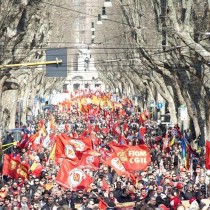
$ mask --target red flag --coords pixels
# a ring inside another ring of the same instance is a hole
[[[210,141],[206,140],[206,169],[210,169]]]
[[[114,151],[121,161],[123,165],[127,171],[142,170],[146,169],[149,164],[150,164],[151,160],[150,153],[148,147],[145,145],[132,146],[124,145],[118,145],[115,143],[110,143],[109,145]]]
[[[109,191],[109,187],[105,179],[103,177],[102,182],[102,187],[101,185],[102,190]]]
[[[90,138],[86,137],[81,138],[79,139],[80,138],[75,139],[70,137],[65,134],[61,134],[61,135],[60,139],[62,137],[66,140],[67,140],[70,145],[74,146],[75,150],[81,152],[83,152],[90,148],[91,150],[92,148],[92,143]]]
[[[107,158],[108,158],[113,154],[110,154],[109,150],[106,148],[101,148],[100,147],[99,152],[101,155],[101,161],[103,162],[107,160]]]
[[[98,133],[100,131],[99,126],[100,125],[96,124],[93,131],[96,133]]]
[[[112,130],[114,135],[117,136],[118,136],[122,133],[121,132],[120,128],[117,122],[115,123],[114,124]]]
[[[5,154],[4,155],[4,159],[2,173],[4,175],[9,175],[9,166],[8,168],[9,164],[9,163],[11,159],[9,155]]]
[[[38,163],[33,171],[31,171],[31,174],[35,176],[35,177],[39,177],[40,176],[43,169],[44,169],[44,165],[43,167],[40,163]]]
[[[119,157],[122,162],[122,164],[126,167],[124,168],[128,171],[145,170],[150,163],[151,161],[150,153],[148,147],[145,145],[140,145],[136,146],[129,146],[122,154],[122,151]]]
[[[56,178],[56,182],[57,182],[61,185],[72,190],[85,189],[87,189],[89,185],[93,182],[93,179],[88,175],[81,169],[74,165],[70,160],[66,159],[65,158],[62,162],[61,166]]]
[[[114,153],[111,157],[106,160],[106,161],[102,164],[107,165],[113,168],[119,176],[121,176],[126,173],[125,167],[123,165],[121,161],[117,155],[115,154]]]
[[[126,145],[121,145],[117,143],[113,142],[111,142],[110,141],[109,146],[118,156],[122,151],[124,151],[130,146]]]
[[[99,168],[99,164],[100,162],[99,157],[89,154],[84,154],[84,152],[80,161],[79,167],[82,168],[84,168],[92,170],[98,170]]]
[[[56,146],[55,155],[56,158],[65,158],[74,159],[72,160],[78,159],[77,156],[77,155],[74,148],[69,142],[69,141],[63,138],[62,137],[61,135],[57,135],[55,138],[55,142]]]
[[[22,149],[27,147],[26,146],[28,142],[28,134],[26,133],[25,132],[22,138],[21,142],[20,142],[16,145]]]
[[[100,198],[99,197],[99,201],[98,208],[101,210],[106,210],[108,206],[105,202],[105,201]]]
[[[14,179],[18,179],[20,177],[24,179],[27,178],[28,174],[28,165],[23,163],[16,159],[14,159],[7,155],[5,155],[4,158],[5,161],[3,166],[3,175],[5,175],[9,176]],[[8,164],[9,165],[6,165],[4,164]],[[6,168],[7,166],[7,170]]]

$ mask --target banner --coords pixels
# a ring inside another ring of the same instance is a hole
[[[109,146],[112,148],[119,158],[124,167],[125,167],[126,171],[130,171],[145,170],[150,163],[151,162],[151,158],[149,150],[147,146],[145,145],[132,146],[111,144]]]
[[[20,177],[24,179],[26,179],[28,175],[28,172],[29,166],[26,164],[21,163],[20,161],[12,158],[8,155],[7,156],[5,153],[4,158],[3,175],[5,175],[17,180]]]
[[[206,144],[206,169],[210,169],[210,143],[207,139]]]

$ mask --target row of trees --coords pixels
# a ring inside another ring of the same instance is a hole
[[[52,30],[52,24],[51,20],[53,12],[52,13],[53,8],[50,8],[40,0],[24,0],[20,1],[14,0],[5,0],[0,2],[0,65],[9,64],[13,64],[33,62],[39,62],[44,60],[44,55]],[[0,129],[2,130],[15,127],[15,120],[17,108],[17,103],[21,97],[22,105],[21,122],[25,125],[28,107],[33,107],[34,103],[34,97],[38,95],[43,97],[50,93],[52,89],[61,88],[63,83],[62,79],[50,78],[46,78],[43,66],[29,67],[23,67],[19,68],[0,68]]]
[[[158,92],[169,104],[169,109],[171,116],[172,124],[177,123],[177,110],[180,105],[187,105],[189,115],[197,137],[201,134],[203,140],[210,140],[210,69],[209,71],[210,51],[209,46],[210,40],[209,33],[210,21],[209,17],[210,7],[210,1],[208,0],[141,0],[119,0],[117,3],[115,0],[113,7],[108,10],[109,19],[103,22],[103,30],[99,30],[99,34],[96,39],[95,44],[92,48],[96,58],[95,61],[100,71],[101,76],[105,82],[114,88],[118,88],[121,94],[133,95],[141,93],[142,95],[146,87],[151,98],[155,99]],[[115,17],[111,18],[114,13]]]

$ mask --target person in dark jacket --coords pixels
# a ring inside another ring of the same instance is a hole
[[[72,196],[72,192],[71,191],[67,191],[66,193],[66,197],[62,199],[59,203],[61,206],[67,205],[69,208],[74,208],[75,206]]]
[[[40,209],[43,210],[51,210],[56,209],[53,207],[56,207],[53,196],[49,196],[47,203]]]
[[[122,193],[118,199],[117,199],[119,203],[124,203],[133,201],[132,200],[132,199],[129,194],[129,190],[126,188],[125,187],[122,191]]]
[[[121,196],[122,192],[122,186],[121,188],[122,184],[119,180],[116,184],[116,188],[113,193],[114,193],[114,197],[117,199]]]

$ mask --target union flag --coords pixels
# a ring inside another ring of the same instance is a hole
[[[73,164],[70,160],[66,159],[65,158],[62,162],[60,169],[58,172],[56,179],[56,182],[63,186],[63,187],[67,188],[71,190],[76,190],[80,189],[82,190],[86,190],[93,181],[94,181],[92,177],[91,177],[87,174],[81,169],[77,166]]]
[[[107,165],[113,168],[117,174],[117,175],[121,176],[126,173],[126,170],[121,161],[117,156],[118,155],[114,154],[106,160],[106,161],[102,164]]]
[[[84,168],[92,170],[97,170],[99,169],[99,165],[100,161],[99,157],[92,154],[86,154],[84,152],[80,161],[79,167],[82,168]]]

